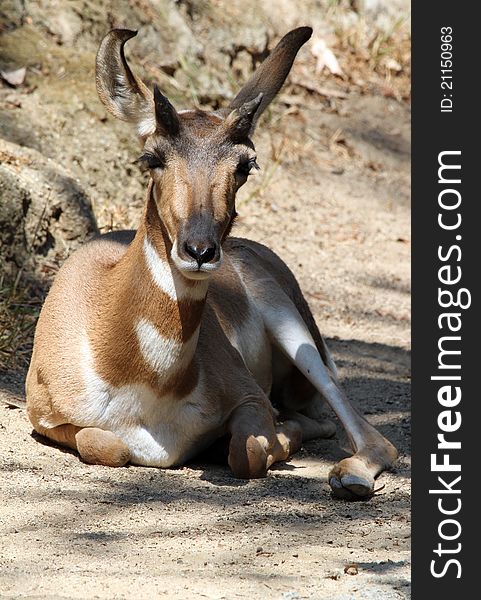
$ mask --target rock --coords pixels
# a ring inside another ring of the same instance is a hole
[[[16,87],[22,85],[25,79],[26,71],[26,67],[22,67],[11,71],[5,71],[1,70],[0,74],[3,80],[13,87]]]
[[[352,2],[353,9],[382,31],[387,32],[391,31],[394,24],[401,18],[408,18],[410,8],[410,4],[408,0],[390,0],[388,3],[383,0],[356,0]]]
[[[359,566],[356,564],[349,564],[344,567],[344,573],[350,575],[357,575],[359,571]]]
[[[180,13],[176,5],[168,0],[151,0],[152,11],[149,15],[149,21],[139,28],[135,51],[138,56],[142,57],[142,62],[149,62],[161,68],[168,69],[177,69],[182,61],[195,62],[197,57],[203,53],[203,46],[195,38],[186,21]]]
[[[0,138],[0,262],[7,275],[15,276],[20,269],[26,275],[37,279],[41,287],[51,279],[58,265],[78,246],[98,231],[89,198],[78,184],[65,169],[52,160],[44,157],[35,150],[17,145]]]
[[[58,12],[54,12],[51,17],[48,26],[49,31],[57,38],[60,43],[70,45],[74,44],[82,30],[82,21],[78,14],[72,10],[67,10],[67,5],[65,10]]]
[[[23,20],[26,12],[25,3],[21,0],[2,0],[0,7],[0,30],[9,30],[21,26]]]

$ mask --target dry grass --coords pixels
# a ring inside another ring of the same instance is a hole
[[[13,280],[4,274],[0,275],[0,371],[25,371],[28,366],[32,349],[34,329],[42,303],[42,299],[37,291],[23,280],[21,271],[19,271],[17,277]]]
[[[338,57],[348,81],[363,92],[368,91],[369,87],[380,88],[381,93],[392,96],[399,100],[410,100],[411,54],[411,38],[410,15],[406,14],[392,21],[388,28],[380,28],[361,16],[351,23],[347,23],[346,19],[342,19],[342,13],[338,10],[335,14],[333,49]]]

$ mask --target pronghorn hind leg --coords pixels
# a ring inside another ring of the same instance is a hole
[[[319,438],[331,438],[336,432],[336,427],[333,421],[325,417],[325,402],[312,384],[297,368],[294,364],[290,363],[282,369],[282,376],[274,383],[271,397],[275,406],[279,408],[280,420],[292,419],[297,421],[302,430],[302,440],[306,441]],[[278,362],[287,361],[287,357],[275,355],[274,360]],[[280,351],[275,348],[276,353]]]
[[[65,424],[49,429],[43,428],[39,428],[39,433],[59,444],[78,451],[83,461],[90,464],[97,464],[107,466],[118,467],[126,465],[130,459],[130,451],[126,444],[116,435],[111,432],[92,427],[82,428],[69,424]]]
[[[294,422],[301,431],[302,439],[303,442],[315,439],[328,439],[333,437],[336,432],[336,427],[333,421],[326,419],[313,419],[300,412],[289,411],[281,412],[280,419],[283,421],[290,422]]]
[[[333,493],[342,498],[351,499],[372,496],[375,477],[392,464],[397,457],[397,452],[393,445],[387,440],[354,409],[341,390],[335,376],[322,359],[320,353],[306,324],[293,303],[285,296],[283,301],[275,303],[262,303],[262,310],[266,327],[274,344],[278,346],[320,393],[334,411],[345,429],[354,452],[353,456],[339,462],[330,472],[329,480]]]
[[[38,423],[35,426],[35,431],[52,441],[62,446],[69,448],[73,450],[77,450],[77,445],[75,437],[81,428],[70,424],[65,424],[50,428],[41,427]]]

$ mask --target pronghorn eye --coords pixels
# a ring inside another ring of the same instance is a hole
[[[247,177],[253,168],[259,170],[260,168],[257,163],[255,157],[250,159],[241,159],[237,166],[236,173],[241,176]]]
[[[165,166],[165,162],[162,157],[158,156],[159,155],[149,153],[145,153],[145,154],[141,156],[139,160],[143,163],[147,165],[149,169],[163,168]]]

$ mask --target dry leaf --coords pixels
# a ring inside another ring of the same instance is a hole
[[[402,66],[395,59],[391,58],[386,58],[383,62],[384,66],[389,70],[391,71],[398,72],[402,71]]]
[[[326,67],[332,74],[336,75],[343,76],[343,72],[336,57],[330,48],[326,44],[325,40],[319,38],[313,42],[311,49],[312,54],[317,58],[316,72],[319,73]]]

